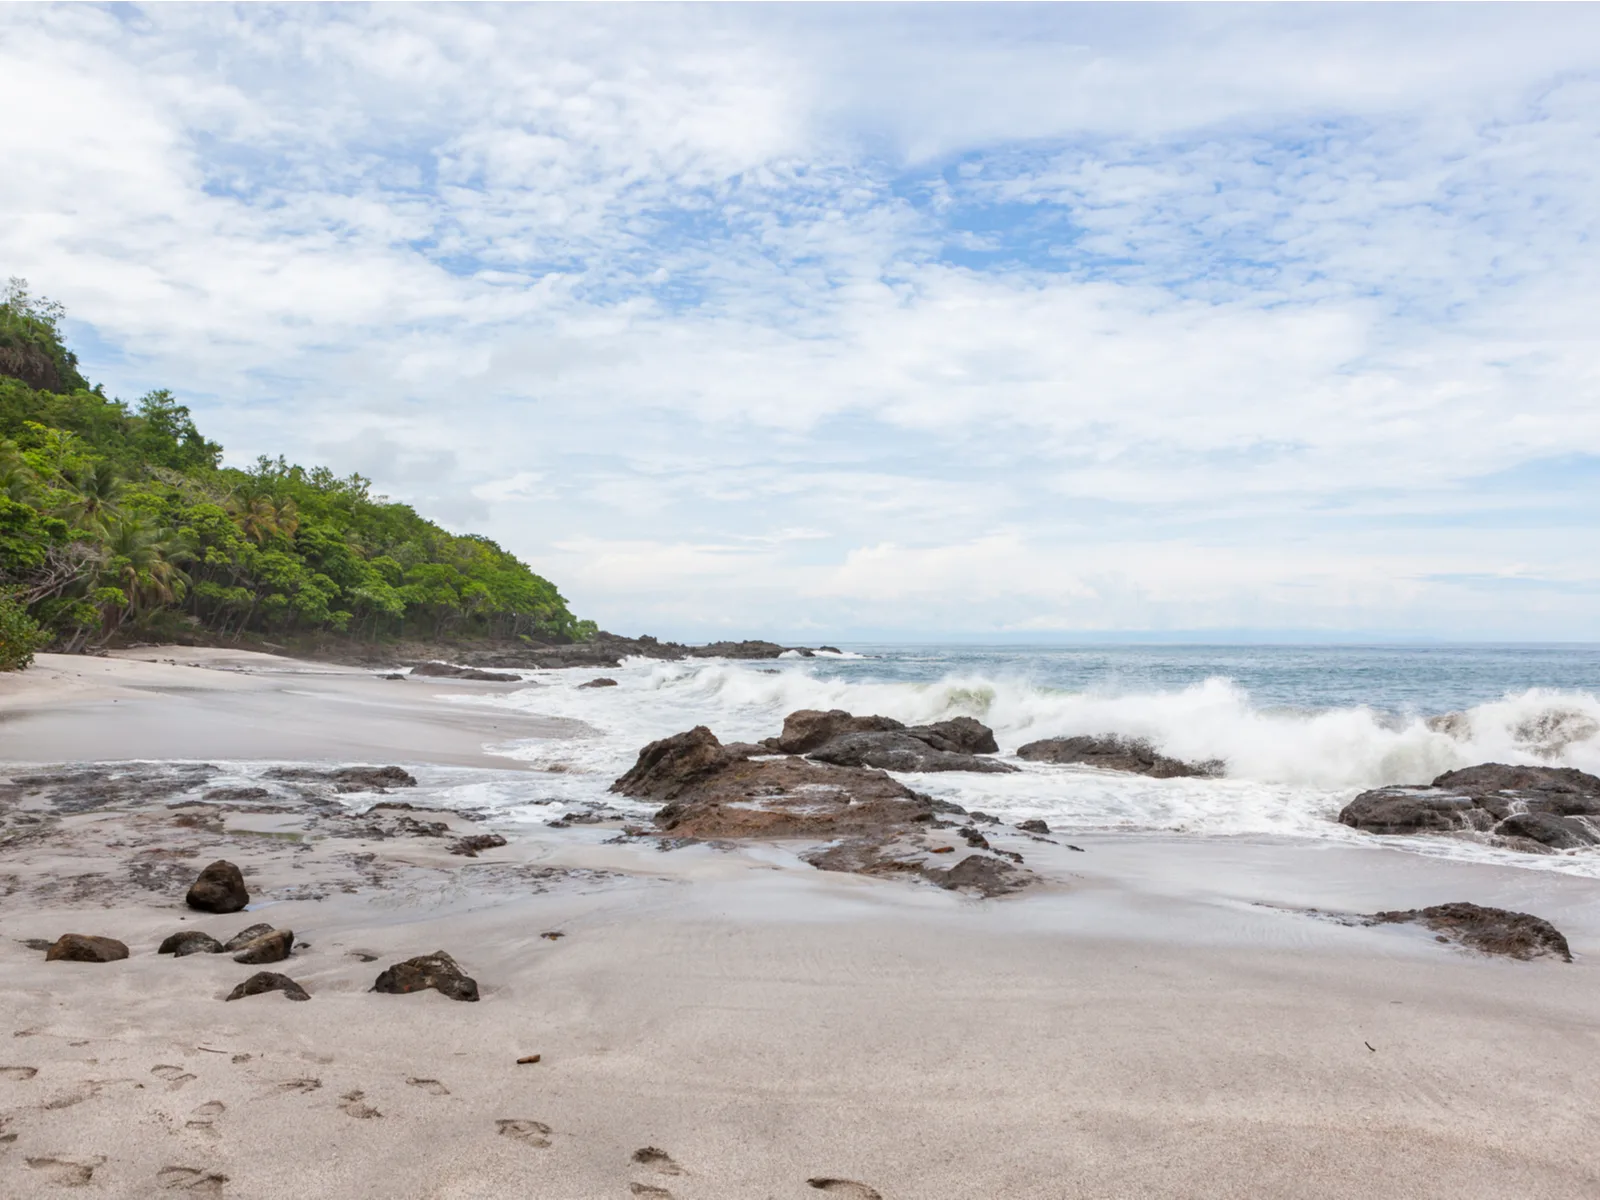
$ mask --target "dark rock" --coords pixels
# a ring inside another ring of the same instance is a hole
[[[994,754],[999,750],[993,731],[973,718],[962,716],[922,726],[908,727],[905,732],[924,741],[935,749],[962,754]]]
[[[403,681],[408,677],[403,673],[399,672],[383,673],[378,677],[387,681]]]
[[[282,961],[290,956],[294,938],[293,931],[284,929],[264,933],[240,946],[233,956],[235,962],[248,965],[257,965]]]
[[[1037,881],[1037,876],[1026,869],[982,854],[972,854],[946,869],[934,866],[925,860],[923,848],[915,841],[895,844],[868,838],[846,838],[833,845],[802,855],[803,860],[822,870],[853,873],[879,877],[907,877],[920,878],[947,890],[974,890],[988,897],[1021,890]],[[935,847],[928,850],[929,854],[952,853],[953,847]]]
[[[1220,775],[1224,765],[1216,761],[1192,764],[1161,755],[1146,741],[1107,735],[1042,739],[1020,747],[1016,755],[1024,760],[1060,764],[1079,764],[1110,770],[1142,774],[1157,778]]]
[[[249,894],[245,887],[241,872],[237,866],[225,860],[218,860],[205,867],[187,892],[186,903],[190,908],[220,914],[242,911],[249,902]]]
[[[1021,831],[1044,835],[1048,835],[1051,831],[1047,823],[1041,819],[1030,819],[1018,823],[1016,827]]]
[[[846,734],[864,732],[883,732],[903,730],[905,725],[895,719],[879,716],[857,717],[843,710],[798,710],[786,716],[782,733],[775,740],[775,750],[790,754],[804,754]]]
[[[957,803],[933,797],[930,802],[935,812],[947,814],[964,816],[969,815],[967,810]]]
[[[170,935],[159,945],[158,954],[172,954],[179,957],[197,953],[219,953],[223,951],[223,945],[212,936],[197,930],[187,930]]]
[[[1457,902],[1416,910],[1378,912],[1369,919],[1373,923],[1419,923],[1434,933],[1452,935],[1464,945],[1482,952],[1525,960],[1551,956],[1571,963],[1571,953],[1565,937],[1548,922],[1537,916],[1463,902]]]
[[[450,955],[441,950],[429,955],[418,956],[387,968],[378,976],[372,989],[376,992],[394,994],[407,994],[431,988],[455,1000],[478,1001],[479,995],[477,982],[464,974]]]
[[[735,760],[706,726],[697,726],[691,730],[650,743],[641,750],[634,766],[611,785],[610,791],[642,799],[670,800],[717,774]]]
[[[470,857],[476,857],[479,851],[500,847],[507,844],[505,837],[495,834],[481,834],[460,838],[450,846],[450,853]]]
[[[817,648],[819,652],[826,652],[836,654],[842,654],[843,652],[838,648],[825,645]]]
[[[969,847],[985,849],[991,849],[990,844],[984,836],[975,828],[971,826],[961,827],[957,832],[964,838]]]
[[[986,897],[990,897],[1020,891],[1036,880],[1032,873],[997,858],[975,853],[961,860],[948,869],[925,867],[921,873],[933,883],[948,890],[974,890]]]
[[[743,660],[776,659],[789,648],[770,642],[758,640],[748,640],[737,642],[722,641],[687,649],[687,656],[697,658],[716,657]]]
[[[457,666],[441,662],[426,662],[414,666],[411,672],[413,676],[457,678],[469,680],[499,682],[522,682],[521,676],[507,672],[490,671],[477,668]]]
[[[222,950],[231,953],[241,949],[256,939],[272,932],[274,928],[265,922],[251,925],[240,931],[223,943]]]
[[[1482,833],[1508,848],[1576,849],[1600,843],[1600,778],[1575,769],[1489,763],[1441,774],[1427,787],[1394,786],[1367,791],[1354,798],[1341,812],[1338,819],[1345,824],[1375,834]]]
[[[286,976],[278,973],[263,971],[257,973],[236,987],[225,999],[230,1001],[274,991],[281,991],[288,999],[298,1001],[310,1000],[310,996],[298,983]]]
[[[61,936],[50,946],[46,954],[46,961],[69,961],[103,963],[129,958],[129,951],[125,944],[114,939],[99,936],[68,933]]]
[[[581,689],[606,688],[619,686],[617,680],[606,677],[598,677],[577,686]]]
[[[324,769],[300,767],[285,767],[273,768],[263,773],[265,778],[288,781],[333,783],[340,792],[381,791],[395,787],[415,787],[418,781],[408,772],[396,766],[370,767],[364,765],[331,769]]]
[[[850,733],[834,738],[806,754],[811,760],[840,766],[867,767],[903,772],[965,771],[987,773],[1014,773],[1018,768],[1001,761],[969,754],[948,752],[937,748],[908,731]]]

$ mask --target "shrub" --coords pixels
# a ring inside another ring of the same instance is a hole
[[[35,651],[42,647],[48,639],[20,602],[9,596],[0,596],[0,671],[22,670],[31,664]]]

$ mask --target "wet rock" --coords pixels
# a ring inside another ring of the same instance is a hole
[[[378,976],[372,990],[379,993],[407,994],[432,988],[455,1000],[476,1002],[479,998],[478,986],[475,980],[465,975],[450,955],[441,950],[429,955],[415,957],[387,968]]]
[[[993,773],[1014,773],[1018,768],[1004,762],[971,754],[942,750],[909,730],[848,733],[830,740],[807,754],[808,759],[840,766],[869,767],[904,772],[931,772],[954,771]]]
[[[909,727],[904,731],[936,749],[952,753],[973,755],[998,753],[999,748],[992,730],[971,717],[962,716],[926,725]]]
[[[1062,764],[1076,764],[1161,778],[1220,775],[1224,766],[1221,762],[1188,763],[1159,754],[1147,741],[1108,735],[1042,739],[1019,747],[1017,756],[1028,761]]]
[[[1427,787],[1395,786],[1371,790],[1355,797],[1338,815],[1343,824],[1377,834],[1479,833],[1489,835],[1489,840],[1513,848],[1575,849],[1600,844],[1600,778],[1575,769],[1489,763],[1441,774]]]
[[[503,836],[492,834],[481,834],[460,838],[449,847],[451,854],[474,857],[481,851],[505,846],[507,842]]]
[[[747,640],[738,642],[723,641],[686,649],[687,656],[697,658],[718,657],[741,660],[776,659],[788,649],[799,649],[785,647],[775,643],[759,640]],[[810,651],[800,650],[806,656],[810,656]]]
[[[368,791],[383,792],[390,788],[417,786],[417,779],[399,766],[355,766],[327,769],[300,767],[282,767],[270,769],[262,774],[265,778],[296,782],[321,782],[334,784],[337,791],[344,793]]]
[[[273,932],[273,926],[263,923],[258,923],[249,926],[240,931],[223,943],[222,950],[231,953],[237,951],[258,938]]]
[[[798,710],[786,716],[782,733],[775,739],[771,739],[772,749],[789,754],[804,754],[846,734],[865,732],[887,732],[905,729],[901,722],[883,716],[869,716],[857,717],[843,710]]]
[[[248,965],[257,965],[282,961],[290,956],[294,938],[293,931],[284,929],[264,933],[240,946],[233,956],[235,962]]]
[[[280,991],[290,1000],[300,1001],[309,1000],[310,996],[297,982],[286,976],[278,973],[263,971],[257,973],[236,987],[225,999],[230,1001],[274,991]]]
[[[126,959],[130,955],[127,946],[118,940],[99,936],[68,933],[61,936],[51,945],[46,953],[46,961],[68,961],[102,963]]]
[[[949,890],[973,890],[987,898],[1023,890],[1037,878],[1025,869],[1000,859],[981,854],[972,854],[947,869],[926,867],[921,872],[929,881]]]
[[[992,848],[986,838],[975,827],[967,826],[961,828],[957,831],[964,839],[969,847],[985,849]]]
[[[885,842],[868,838],[846,838],[834,845],[802,855],[803,860],[820,869],[879,877],[919,878],[947,890],[975,891],[986,897],[1018,892],[1036,882],[1038,877],[1023,867],[984,854],[972,854],[944,869],[927,861],[925,855],[954,852],[950,846],[925,849],[915,841]]]
[[[158,954],[172,954],[177,957],[181,957],[197,953],[219,953],[223,951],[223,944],[210,935],[198,930],[187,930],[170,935],[159,945]]]
[[[617,680],[606,677],[600,677],[578,685],[579,689],[607,688],[619,686]]]
[[[697,726],[690,730],[650,743],[641,750],[634,766],[611,785],[611,791],[641,799],[671,800],[712,778],[735,761],[712,732],[705,726]]]
[[[191,908],[214,913],[225,914],[243,910],[249,902],[249,894],[245,887],[241,872],[236,865],[225,860],[218,860],[204,868],[187,892],[186,903]]]
[[[1437,934],[1452,936],[1464,945],[1484,953],[1501,955],[1523,960],[1550,956],[1571,963],[1571,952],[1565,937],[1548,922],[1530,914],[1482,906],[1467,902],[1457,902],[1416,910],[1378,912],[1369,919],[1371,923],[1417,923]]]
[[[1048,835],[1051,831],[1047,823],[1041,819],[1030,819],[1018,823],[1016,827],[1020,831],[1043,835]]]
[[[499,672],[470,667],[464,667],[435,661],[422,663],[413,667],[411,671],[412,676],[454,678],[481,681],[504,682],[521,682],[521,676],[507,672]]]

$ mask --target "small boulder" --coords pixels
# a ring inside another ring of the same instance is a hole
[[[1436,934],[1452,935],[1464,945],[1484,953],[1502,955],[1521,960],[1552,956],[1571,963],[1571,952],[1565,937],[1548,922],[1530,914],[1477,905],[1469,902],[1456,902],[1417,910],[1379,912],[1368,918],[1371,923],[1418,923]]]
[[[496,834],[480,834],[463,837],[452,843],[449,849],[452,854],[472,857],[476,857],[479,851],[505,846],[507,842],[504,837]]]
[[[643,799],[672,800],[692,786],[715,774],[734,760],[706,726],[696,726],[691,730],[649,743],[640,752],[634,766],[611,785],[611,791]]]
[[[1036,878],[1031,872],[1003,860],[979,853],[973,853],[947,869],[924,867],[920,874],[940,887],[949,890],[973,890],[987,898],[1019,891],[1033,883]]]
[[[129,951],[125,944],[117,940],[101,936],[74,934],[61,935],[46,951],[46,961],[69,961],[103,963],[129,958]]]
[[[215,938],[199,930],[187,930],[170,935],[159,945],[158,954],[172,954],[177,957],[181,957],[197,953],[220,953],[225,948]]]
[[[606,677],[600,677],[578,685],[580,689],[608,688],[618,686],[618,681],[614,679]]]
[[[904,731],[938,749],[951,753],[970,754],[998,754],[999,747],[992,730],[971,717],[962,716],[926,725],[909,727]]]
[[[1042,835],[1048,835],[1051,831],[1047,823],[1041,819],[1030,819],[1018,823],[1016,827],[1020,831]]]
[[[781,753],[804,754],[846,734],[868,732],[887,732],[905,729],[904,724],[891,718],[876,716],[857,717],[843,710],[798,710],[786,716],[782,733],[775,741],[775,749]]]
[[[999,760],[962,752],[946,751],[908,730],[894,731],[868,731],[843,734],[808,752],[806,757],[814,761],[849,767],[867,767],[900,772],[931,772],[954,771],[989,773],[1011,773],[1019,769]]]
[[[221,914],[231,913],[243,910],[249,902],[249,895],[238,866],[225,860],[218,860],[204,868],[189,889],[186,898],[187,906],[198,910]]]
[[[465,975],[450,955],[441,950],[428,955],[415,957],[387,968],[376,979],[372,991],[393,994],[407,994],[432,988],[455,1000],[476,1002],[479,998],[478,986],[475,980]]]
[[[256,965],[282,961],[290,956],[294,938],[293,931],[284,929],[267,932],[242,945],[234,955],[234,961],[245,965]]]
[[[1141,774],[1155,778],[1216,776],[1222,774],[1223,764],[1219,762],[1188,763],[1159,754],[1150,743],[1144,740],[1109,735],[1105,736],[1082,736],[1044,739],[1023,745],[1017,752],[1018,757],[1028,761],[1068,765],[1086,765],[1101,769]]]
[[[223,944],[222,949],[226,952],[235,952],[256,939],[273,931],[273,927],[264,923],[258,923],[247,927],[237,933]]]
[[[230,1001],[274,991],[280,991],[290,1000],[300,1001],[309,1000],[310,996],[297,982],[286,976],[278,973],[263,971],[257,973],[236,987],[225,999]]]

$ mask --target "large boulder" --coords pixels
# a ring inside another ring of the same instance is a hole
[[[236,865],[225,860],[218,860],[204,868],[187,892],[186,902],[190,908],[213,913],[226,914],[243,910],[249,902],[249,894],[245,887],[242,874]]]
[[[805,754],[839,737],[852,733],[893,731],[905,729],[904,724],[891,718],[875,715],[858,717],[843,710],[797,710],[786,717],[781,734],[773,741],[772,748],[786,754]]]
[[[170,954],[181,957],[197,953],[220,953],[225,948],[215,938],[199,930],[187,930],[170,935],[159,945],[158,954]]]
[[[257,973],[236,987],[225,999],[230,1001],[274,991],[280,991],[290,1000],[300,1001],[309,1000],[310,996],[297,982],[286,976],[278,973],[263,971]]]
[[[992,730],[974,718],[962,716],[925,725],[909,727],[904,732],[923,741],[935,749],[958,754],[998,754],[999,747]]]
[[[1457,902],[1415,910],[1378,912],[1368,919],[1373,923],[1417,923],[1442,936],[1455,938],[1468,947],[1485,953],[1502,955],[1522,960],[1551,956],[1571,963],[1570,949],[1564,936],[1547,921],[1534,915],[1462,902]]]
[[[1162,755],[1147,741],[1113,735],[1081,736],[1043,739],[1023,745],[1017,752],[1018,757],[1028,761],[1093,766],[1101,769],[1140,774],[1156,778],[1215,776],[1221,774],[1224,765],[1218,762],[1189,763]]]
[[[68,961],[102,963],[126,959],[129,955],[128,947],[120,941],[107,937],[69,933],[61,936],[51,945],[46,953],[46,961]]]
[[[477,1001],[479,997],[478,986],[475,980],[465,975],[459,966],[449,954],[441,950],[429,955],[415,957],[387,968],[377,978],[371,991],[394,994],[407,994],[432,988],[456,1001]]]
[[[1488,763],[1441,774],[1427,787],[1394,786],[1370,790],[1355,797],[1339,814],[1340,823],[1374,834],[1475,833],[1512,848],[1562,850],[1600,845],[1600,778],[1577,769]]]
[[[671,800],[712,777],[735,760],[706,726],[696,726],[691,730],[649,743],[641,750],[633,767],[611,785],[610,791],[640,799]]]
[[[1015,772],[1019,769],[1000,760],[959,752],[950,752],[937,748],[910,730],[848,733],[832,739],[807,753],[807,757],[814,761],[849,767],[869,767],[902,772],[965,771],[995,773]]]
[[[282,961],[290,956],[294,938],[292,930],[279,929],[264,933],[242,945],[233,956],[235,962],[248,965],[259,965]]]

